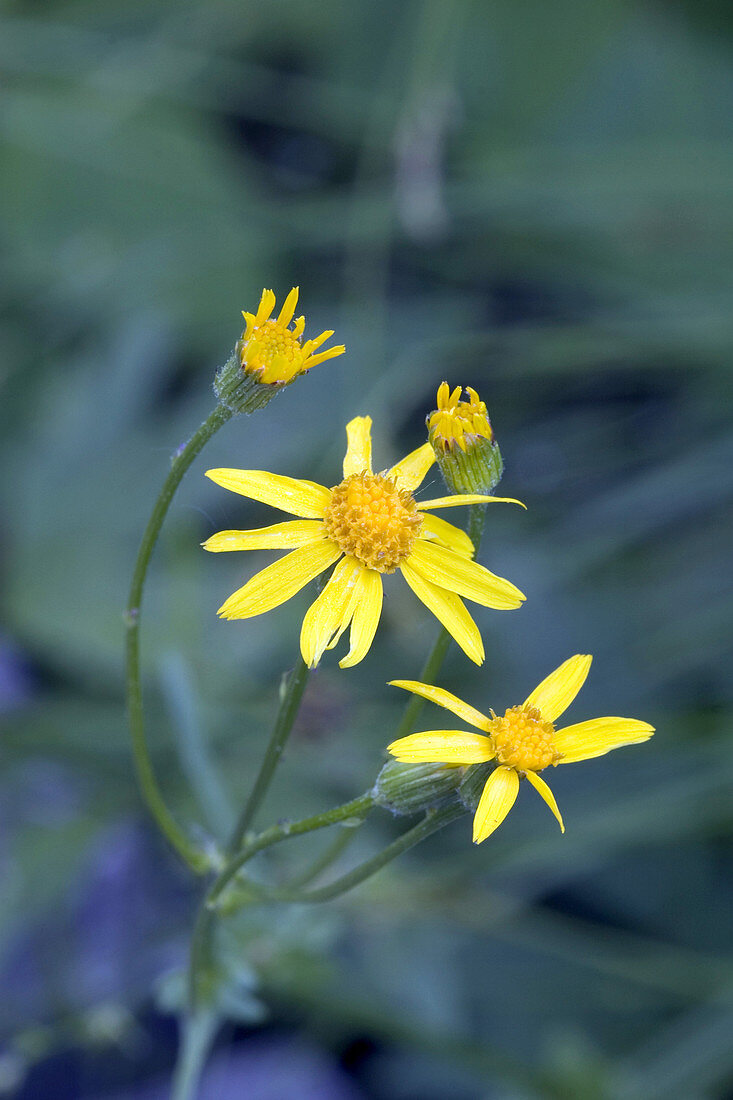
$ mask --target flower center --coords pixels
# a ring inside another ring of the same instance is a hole
[[[422,522],[415,500],[409,491],[397,489],[393,480],[385,476],[362,472],[348,477],[332,490],[331,500],[324,515],[324,524],[327,535],[346,553],[356,558],[369,568],[382,573],[391,573],[410,553]]]
[[[521,771],[539,771],[558,761],[561,756],[554,750],[554,727],[551,722],[543,721],[539,710],[533,707],[524,708],[519,705],[507,710],[502,718],[494,717],[491,724],[491,735],[499,763],[516,768]]]
[[[261,382],[278,382],[289,381],[300,369],[303,353],[300,340],[291,329],[275,320],[266,320],[256,329],[248,339],[242,340],[240,348],[240,359],[242,367],[248,372],[258,374]]]

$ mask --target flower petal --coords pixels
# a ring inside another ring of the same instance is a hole
[[[555,798],[546,782],[536,773],[528,770],[525,774],[527,779],[531,784],[535,788],[546,803],[560,824],[561,830],[564,834],[565,829],[562,817],[559,811]]]
[[[353,615],[350,632],[350,651],[339,663],[339,667],[344,668],[353,667],[365,657],[372,643],[382,611],[383,595],[382,575],[376,571],[362,567],[353,594],[350,607]]]
[[[388,751],[400,761],[418,763],[443,763],[455,765],[467,765],[485,762],[494,758],[494,752],[489,738],[478,734],[456,730],[436,730],[417,733],[399,739],[388,746]]]
[[[333,646],[350,623],[353,612],[349,613],[352,595],[357,585],[361,566],[353,557],[345,556],[338,564],[323,590],[309,608],[304,618],[301,630],[300,643],[302,656],[305,663],[312,668],[318,664],[325,650]]]
[[[654,727],[640,720],[616,717],[602,717],[575,724],[564,728],[556,732],[554,739],[556,751],[562,754],[562,764],[575,762],[601,756],[612,750],[625,745],[642,743],[650,738],[654,732]]]
[[[346,429],[348,445],[347,450],[343,463],[343,472],[344,478],[363,472],[372,472],[371,463],[371,433],[372,419],[367,416],[361,416],[353,419],[347,424]]]
[[[523,707],[536,707],[540,712],[544,720],[554,722],[570,705],[582,687],[587,677],[593,656],[577,654],[565,661],[538,685],[524,702]]]
[[[230,469],[214,469],[206,472],[206,476],[226,489],[301,517],[322,519],[331,497],[330,489],[309,481],[291,478],[263,471]]]
[[[405,560],[400,567],[403,577],[418,597],[453,637],[469,658],[479,665],[483,662],[485,654],[480,632],[474,620],[458,595],[434,584]]]
[[[448,590],[482,605],[496,609],[513,609],[519,607],[526,597],[509,581],[495,575],[477,562],[469,560],[441,546],[417,538],[411,553],[402,567],[406,564],[419,572],[423,578]]]
[[[248,618],[265,612],[284,603],[341,556],[341,549],[329,540],[323,540],[294,550],[255,575],[248,583],[231,595],[217,612],[221,617],[229,619]]]
[[[450,711],[469,724],[483,731],[488,731],[490,723],[489,718],[445,689],[415,681],[403,680],[389,681],[389,686],[397,686],[420,696]]]
[[[317,520],[293,520],[255,530],[245,531],[230,530],[216,533],[202,544],[203,548],[211,552],[218,552],[263,549],[288,549],[302,546],[326,538],[323,523]]]
[[[474,546],[468,535],[461,529],[435,515],[425,514],[422,518],[422,524],[418,538],[431,537],[464,557],[473,558],[474,554]]]
[[[276,300],[274,292],[270,289],[264,289],[260,301],[255,319],[256,326],[260,326],[269,318],[275,306]]]
[[[462,494],[443,497],[416,503],[419,511],[421,510],[487,503],[493,503],[500,502],[517,504],[526,510],[526,505],[514,498],[507,498],[485,495]]]
[[[516,800],[519,787],[519,779],[517,773],[512,767],[500,766],[493,771],[486,783],[474,817],[473,830],[473,842],[478,844],[484,841],[503,821]]]
[[[422,482],[435,461],[435,455],[431,444],[427,443],[412,452],[386,472],[386,476],[394,479],[398,489],[413,492]]]
[[[303,370],[309,370],[314,366],[329,359],[345,353],[345,345],[335,345],[315,355],[309,355]]]
[[[287,296],[284,302],[277,320],[277,324],[284,327],[289,324],[294,314],[298,299],[299,287],[293,287]]]

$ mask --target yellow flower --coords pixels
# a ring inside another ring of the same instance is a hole
[[[333,335],[333,330],[325,331],[315,338],[302,343],[305,321],[303,316],[297,318],[292,329],[289,326],[294,314],[299,292],[296,286],[288,295],[276,320],[271,317],[276,300],[272,290],[264,289],[256,315],[242,311],[246,322],[246,329],[237,345],[237,350],[242,369],[263,384],[288,384],[296,375],[306,372],[318,363],[343,353],[345,349],[344,345],[335,346],[315,354],[320,346]]]
[[[339,665],[347,668],[361,661],[369,650],[380,617],[383,597],[382,575],[399,569],[410,587],[442,623],[472,660],[480,664],[485,656],[480,634],[461,597],[494,609],[518,608],[525,597],[513,584],[472,561],[473,547],[466,533],[427,511],[433,509],[508,499],[481,495],[452,496],[418,502],[414,495],[435,460],[431,446],[425,443],[387,471],[374,475],[371,462],[371,418],[358,416],[346,426],[348,445],[343,465],[343,481],[333,488],[260,471],[221,469],[207,471],[207,476],[221,486],[302,518],[254,531],[227,531],[214,535],[202,545],[210,551],[290,548],[291,552],[256,575],[224,603],[218,613],[226,619],[250,618],[280,605],[338,560],[338,564],[323,590],[304,616],[300,641],[304,661],[314,668],[327,648],[332,648],[350,625],[350,651]]]
[[[481,401],[476,391],[470,387],[466,387],[468,401],[461,400],[463,388],[459,386],[450,392],[447,382],[442,382],[437,393],[437,410],[430,415],[427,422],[431,441],[435,447],[446,451],[453,450],[457,447],[465,451],[468,443],[479,438],[492,440],[492,431],[485,402]]]
[[[388,745],[388,751],[400,761],[470,765],[495,760],[499,763],[487,780],[474,817],[473,841],[480,844],[501,824],[517,798],[520,778],[526,778],[549,806],[564,833],[564,825],[552,792],[538,773],[550,765],[566,764],[597,757],[624,745],[641,743],[652,736],[655,728],[642,721],[616,717],[597,718],[556,730],[554,724],[573,701],[586,679],[593,658],[589,655],[575,655],[563,663],[534,689],[521,706],[511,707],[499,718],[490,710],[490,718],[445,690],[413,681],[394,681],[390,683],[426,698],[451,711],[484,734],[450,730],[427,731],[402,738]]]

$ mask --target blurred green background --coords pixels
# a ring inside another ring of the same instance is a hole
[[[26,1099],[166,1097],[175,1043],[170,974],[182,965],[197,893],[147,821],[133,781],[122,692],[122,613],[136,546],[171,455],[212,408],[211,380],[266,285],[281,298],[298,283],[309,335],[331,327],[348,348],[257,415],[231,421],[192,468],[175,501],[149,577],[142,637],[149,725],[162,785],[179,820],[219,832],[245,796],[310,594],[247,624],[217,621],[218,604],[272,555],[204,555],[197,544],[215,530],[272,522],[272,513],[213,486],[202,475],[209,466],[255,467],[335,484],[351,416],[373,415],[377,467],[420,444],[439,382],[474,386],[487,402],[507,467],[501,490],[530,508],[491,510],[481,560],[529,594],[519,613],[475,612],[488,649],[482,670],[453,651],[440,681],[481,708],[510,706],[572,652],[594,652],[594,668],[570,720],[610,713],[645,718],[659,730],[651,742],[552,775],[567,835],[527,789],[499,833],[475,850],[466,817],[330,907],[259,913],[229,923],[225,942],[241,986],[202,1095],[294,1098],[681,1100],[733,1097],[731,556],[732,521],[733,11],[720,0],[342,2],[198,0],[8,0],[0,13],[0,367],[2,434],[0,909],[0,1094]],[[261,822],[295,818],[353,797],[372,784],[403,703],[384,681],[417,676],[436,625],[404,584],[392,583],[375,647],[358,668],[342,673],[331,654],[315,676]],[[343,859],[343,869],[393,838],[407,824],[377,810]],[[324,844],[320,837],[281,848],[275,873],[298,867]]]

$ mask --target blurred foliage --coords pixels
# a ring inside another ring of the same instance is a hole
[[[422,441],[438,383],[472,384],[487,401],[508,468],[501,489],[526,501],[530,512],[492,511],[481,558],[528,592],[527,607],[513,615],[478,611],[489,658],[480,672],[452,653],[441,682],[480,707],[510,705],[569,653],[591,650],[597,659],[574,718],[610,712],[644,717],[659,728],[651,744],[558,773],[555,788],[569,830],[563,838],[528,793],[494,839],[476,851],[462,821],[329,909],[234,920],[224,933],[244,972],[243,995],[335,1052],[362,1035],[377,1045],[358,1069],[365,1094],[388,1098],[725,1098],[733,1081],[731,913],[731,553],[733,478],[731,350],[733,16],[728,4],[614,0],[476,4],[463,0],[393,3],[51,0],[42,5],[10,0],[0,15],[2,210],[0,253],[3,639],[0,645],[2,968],[10,994],[3,1002],[0,1089],[22,1095],[25,1067],[66,1046],[110,1038],[129,1062],[146,1059],[129,1021],[162,973],[181,964],[194,903],[189,885],[144,819],[133,782],[122,703],[121,614],[137,542],[170,455],[210,410],[213,369],[225,359],[262,287],[299,285],[309,332],[332,326],[348,348],[258,415],[228,424],[188,476],[173,507],[148,583],[143,638],[150,730],[165,791],[179,818],[222,831],[244,794],[273,712],[276,686],[292,659],[307,595],[258,621],[221,623],[213,611],[268,555],[207,557],[197,544],[214,530],[270,522],[267,511],[221,492],[201,476],[210,465],[258,467],[333,484],[339,477],[346,419],[368,411],[375,419],[375,460],[382,466]],[[348,674],[323,661],[267,806],[267,819],[298,816],[351,797],[372,784],[402,704],[383,682],[418,675],[426,647],[425,613],[410,592],[394,583],[372,654]],[[400,824],[377,812],[343,856],[343,866],[395,835]],[[276,868],[316,854],[317,840],[277,850]],[[193,799],[188,778],[205,778]]]

